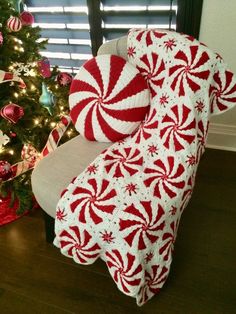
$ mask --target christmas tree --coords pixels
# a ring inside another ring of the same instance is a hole
[[[42,156],[42,151],[52,130],[68,111],[68,90],[72,78],[70,74],[66,73],[60,73],[57,68],[50,69],[49,61],[42,57],[39,52],[45,48],[46,41],[40,40],[40,28],[31,26],[34,19],[30,12],[26,12],[26,7],[22,5],[21,1],[12,1],[0,0],[0,206],[3,199],[10,198],[9,206],[15,206],[17,200],[17,213],[20,214],[33,208],[33,198],[30,179],[31,174],[30,170],[26,171],[27,167],[32,170],[36,163]],[[69,127],[62,141],[64,142],[75,134],[74,130]],[[26,168],[22,170],[21,167]]]

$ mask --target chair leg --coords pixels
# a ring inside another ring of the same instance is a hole
[[[55,220],[49,215],[45,212],[44,213],[45,230],[46,241],[49,243],[53,243],[53,241],[55,237],[54,228],[54,224]]]

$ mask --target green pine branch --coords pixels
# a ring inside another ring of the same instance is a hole
[[[0,161],[4,160],[9,162],[12,166],[22,160],[21,152],[24,144],[32,144],[39,153],[45,145],[52,128],[53,123],[57,123],[60,119],[62,114],[68,114],[69,110],[68,105],[68,98],[69,86],[59,86],[56,80],[59,71],[55,66],[49,79],[41,76],[37,63],[42,58],[39,52],[46,48],[47,41],[39,42],[40,37],[40,28],[37,27],[23,26],[19,32],[11,32],[7,27],[7,21],[10,16],[19,16],[19,13],[15,11],[10,2],[5,0],[0,0],[0,28],[3,38],[3,43],[0,47],[0,70],[12,72],[12,68],[17,62],[26,65],[33,63],[37,64],[33,68],[35,72],[35,76],[25,76],[23,72],[20,75],[27,87],[24,91],[20,88],[18,83],[4,83],[0,84],[0,110],[9,103],[13,103],[22,107],[24,111],[24,116],[15,124],[0,116],[0,130],[10,138],[10,142],[0,149]],[[16,199],[20,201],[18,213],[24,213],[32,208],[33,196],[31,185],[31,170],[21,175],[10,181],[4,181],[0,183],[0,193],[1,197],[12,194],[12,203]],[[47,85],[48,89],[54,94],[56,101],[52,117],[49,113],[39,102],[43,82]],[[62,143],[68,140],[70,137],[64,135]],[[76,131],[72,129],[74,137]]]

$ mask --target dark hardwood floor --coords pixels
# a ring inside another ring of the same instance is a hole
[[[214,150],[207,150],[199,167],[195,189],[191,200],[182,218],[175,247],[175,252],[170,275],[165,285],[159,294],[141,308],[136,306],[135,300],[122,294],[115,285],[102,261],[98,261],[92,266],[81,266],[61,255],[57,249],[45,241],[42,214],[39,210],[12,223],[0,228],[0,314],[7,314],[58,314],[67,313],[90,314],[124,314],[128,313],[185,314],[236,314],[236,153]]]

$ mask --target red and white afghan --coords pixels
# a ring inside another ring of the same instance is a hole
[[[141,73],[147,81],[152,96],[150,110],[145,119],[134,135],[114,144],[101,154],[80,174],[70,184],[63,194],[57,206],[55,229],[56,235],[54,243],[64,255],[73,258],[75,262],[82,264],[91,264],[99,257],[104,260],[112,277],[122,292],[136,299],[138,306],[142,305],[158,292],[165,282],[169,272],[172,259],[172,254],[181,215],[191,196],[197,167],[205,146],[210,115],[220,113],[234,106],[236,102],[236,80],[220,57],[196,40],[188,36],[169,31],[133,29],[128,33],[128,52],[129,60]]]

